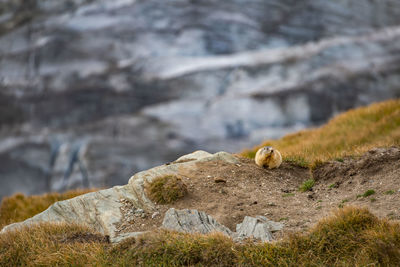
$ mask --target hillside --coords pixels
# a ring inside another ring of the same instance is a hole
[[[43,222],[35,226],[26,226],[20,230],[0,233],[0,265],[36,265],[44,264],[109,266],[116,265],[208,265],[229,266],[236,265],[335,266],[398,265],[400,261],[400,215],[398,208],[400,193],[400,100],[391,100],[343,113],[319,128],[307,130],[265,143],[279,149],[285,158],[282,166],[275,170],[266,170],[255,165],[253,160],[242,156],[254,154],[256,148],[235,156],[225,153],[209,154],[205,152],[192,153],[172,162],[135,175],[130,180],[128,185],[100,191],[62,202],[57,206],[52,206],[43,217],[39,214],[33,222]],[[237,243],[222,234],[196,235],[159,230],[165,212],[172,207],[179,209],[197,209],[205,212],[234,232],[236,224],[241,223],[246,216],[265,216],[270,220],[284,224],[283,230],[273,232],[274,242],[262,244],[249,240]],[[0,209],[0,225],[23,219],[38,212],[33,202],[21,195],[3,199]],[[172,173],[178,178],[178,183],[172,183],[171,177],[154,194],[146,184],[154,184],[161,175]],[[131,232],[156,231],[136,238],[128,238],[116,245],[109,243]],[[90,213],[94,212],[112,214],[113,221],[101,216],[96,218],[103,221],[94,223]],[[51,218],[55,211],[61,224],[50,224],[40,218]],[[130,217],[130,210],[137,210],[137,203],[141,203],[142,216]],[[101,210],[92,205],[94,201],[107,204]],[[10,207],[19,207],[18,217]],[[104,234],[111,229],[115,230],[115,234]],[[115,204],[114,198],[123,204],[119,206]],[[148,199],[141,192],[149,197],[153,203],[147,203]],[[114,219],[119,216],[121,220],[116,224]],[[38,244],[45,244],[44,249],[39,248]],[[44,196],[47,202],[52,197]]]
[[[86,187],[106,188],[127,183],[131,174],[157,166],[199,149],[214,153],[220,151],[236,152],[246,147],[251,147],[267,139],[277,139],[288,133],[322,124],[338,113],[375,102],[399,97],[400,63],[400,0],[244,0],[238,1],[140,0],[1,0],[0,5],[0,148],[0,198],[19,192],[29,195]]]

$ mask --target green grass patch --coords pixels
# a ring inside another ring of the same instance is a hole
[[[310,179],[304,182],[303,183],[299,188],[299,191],[303,192],[310,191],[314,185],[315,183],[316,182],[312,179]]]
[[[363,197],[367,197],[371,195],[375,194],[375,190],[371,189],[368,190],[361,195]]]
[[[390,190],[387,191],[383,193],[386,195],[393,195],[395,192],[396,191]]]

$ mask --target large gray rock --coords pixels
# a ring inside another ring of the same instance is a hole
[[[91,186],[101,187],[127,183],[127,174],[159,165],[196,149],[203,149],[213,152],[221,150],[236,152],[268,138],[277,138],[286,133],[323,122],[339,112],[372,102],[399,96],[400,4],[399,0],[345,0],[337,1],[315,0],[234,0],[230,1],[144,0],[40,0],[5,0],[0,3],[0,146],[0,159],[6,163],[1,165],[0,197],[18,191],[30,194],[85,185],[85,172]]]
[[[2,232],[9,231],[18,227],[40,222],[61,222],[76,223],[86,225],[103,234],[109,235],[112,242],[119,242],[125,238],[138,235],[138,232],[130,232],[122,231],[120,226],[130,222],[129,212],[125,208],[127,204],[132,209],[140,209],[150,214],[156,211],[155,204],[148,199],[144,190],[144,184],[149,183],[158,177],[166,175],[179,175],[179,173],[195,168],[196,162],[215,160],[225,160],[231,163],[239,162],[236,158],[228,153],[224,152],[220,152],[213,155],[203,151],[197,151],[191,154],[185,156],[192,161],[185,160],[185,161],[162,165],[136,174],[132,176],[127,185],[119,186],[82,195],[68,200],[56,202],[43,212],[22,222],[9,225],[3,228]]]

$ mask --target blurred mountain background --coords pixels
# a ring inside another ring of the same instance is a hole
[[[385,99],[400,97],[400,0],[203,0],[0,0],[0,198],[18,192],[33,194],[79,187],[106,187],[126,183],[135,172],[171,161],[194,150],[238,152],[243,149],[303,128],[321,124],[339,112]]]

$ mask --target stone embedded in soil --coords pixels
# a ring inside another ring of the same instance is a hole
[[[236,225],[236,232],[233,232],[218,222],[212,217],[203,212],[195,210],[183,209],[185,210],[178,210],[171,208],[166,212],[162,226],[165,229],[188,233],[200,233],[205,234],[213,232],[220,232],[235,239],[233,240],[239,241],[248,238],[260,240],[266,242],[273,240],[272,232],[283,230],[283,224],[278,222],[269,221],[266,217],[262,216],[252,217],[246,216],[241,224]]]
[[[283,229],[283,224],[278,222],[269,221],[266,217],[262,216],[257,216],[256,218],[252,217],[246,216],[241,224],[238,224],[236,227],[235,240],[241,240],[247,238],[251,238],[258,239],[264,242],[272,241],[273,239],[272,232],[279,231]]]
[[[218,222],[212,217],[203,212],[200,212],[196,210],[191,210],[187,209],[181,210],[177,210],[171,207],[166,213],[162,225],[162,227],[169,230],[173,230],[181,232],[192,233],[198,233],[205,234],[213,232],[220,232],[231,237],[232,233],[229,229]]]

